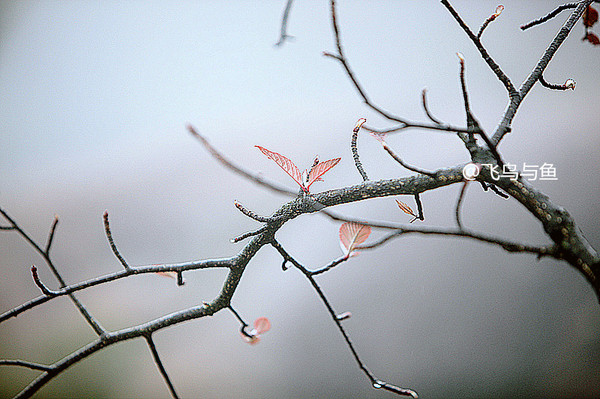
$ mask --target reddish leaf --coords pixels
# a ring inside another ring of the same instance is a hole
[[[600,45],[600,38],[596,35],[593,33],[587,33],[587,35],[581,40],[586,41],[586,40],[589,41],[591,44],[596,45]]]
[[[290,176],[304,191],[309,191],[305,187],[302,181],[302,176],[300,171],[296,165],[292,161],[286,157],[280,154],[266,149],[260,146],[256,145],[257,148],[265,155],[272,160]]]
[[[412,209],[406,204],[398,200],[396,200],[398,207],[404,212],[409,215],[414,216],[412,217],[417,217]]]
[[[366,240],[369,236],[371,232],[371,227],[366,225],[361,224],[354,222],[347,222],[342,224],[339,231],[340,245],[343,251],[347,256],[351,256],[355,248]]]
[[[590,6],[589,5],[583,15],[583,20],[584,26],[588,27],[592,27],[598,20],[598,11],[596,10]]]
[[[313,182],[320,180],[320,177],[332,168],[337,165],[341,158],[332,159],[322,162],[318,163],[313,167],[308,175],[306,186],[307,192]]]
[[[261,317],[257,319],[256,319],[254,323],[254,329],[256,330],[256,334],[261,334],[266,332],[270,330],[271,326],[270,321],[265,317]]]

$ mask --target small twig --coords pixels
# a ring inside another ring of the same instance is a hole
[[[381,141],[383,147],[386,152],[397,162],[405,168],[416,173],[426,175],[431,177],[435,177],[438,175],[434,172],[430,172],[410,165],[405,162],[396,154],[393,151],[387,144],[385,141]]]
[[[327,265],[321,268],[310,272],[311,275],[314,276],[324,273],[332,269],[336,266],[340,264],[349,259],[349,256],[345,256],[341,257],[331,262]]]
[[[242,234],[242,235],[235,237],[230,240],[232,243],[236,243],[250,237],[258,235],[264,232],[268,227],[269,226],[264,226],[260,228],[260,229]]]
[[[356,167],[358,171],[365,182],[369,180],[368,176],[365,171],[360,160],[357,147],[357,142],[358,134],[362,125],[367,121],[362,117],[356,124],[353,131],[351,142],[351,148]]]
[[[465,181],[462,186],[460,191],[455,210],[455,215],[457,224],[460,230],[463,230],[463,228],[460,217],[460,208],[466,192],[466,189],[468,185],[469,181]]]
[[[434,123],[438,125],[443,125],[443,123],[438,119],[433,116],[430,112],[428,107],[427,102],[426,96],[427,90],[425,87],[422,91],[422,105],[426,114],[427,117]]]
[[[479,52],[483,59],[488,65],[492,71],[504,85],[510,97],[518,96],[518,93],[511,81],[489,54],[479,39],[471,30],[450,3],[446,0],[441,0],[442,5],[444,5],[473,43]]]
[[[258,215],[252,211],[246,208],[236,200],[234,200],[234,204],[238,210],[239,210],[245,215],[259,222],[263,222],[265,223],[270,221],[274,219],[267,217],[263,217]]]
[[[18,232],[43,258],[57,280],[61,289],[67,286],[65,281],[60,274],[51,259],[48,252],[44,250],[7,214],[4,210],[0,209],[0,214],[12,225],[14,230]],[[106,332],[102,326],[95,319],[89,312],[85,306],[80,302],[74,294],[70,293],[69,296],[71,300],[84,318],[93,329],[97,335],[102,336]],[[48,240],[51,244],[51,239],[54,235],[54,231],[56,228],[56,218],[52,225]],[[49,250],[51,246],[47,245],[47,249]]]
[[[395,386],[384,381],[379,380],[367,367],[360,358],[348,334],[342,324],[340,319],[322,290],[314,278],[311,271],[308,270],[296,262],[294,266],[304,274],[309,281],[325,306],[328,312],[341,333],[358,366],[368,378],[373,388],[378,389],[382,388],[400,395],[418,398],[418,396],[416,392],[412,390]]]
[[[553,84],[549,83],[544,79],[543,75],[540,75],[539,80],[542,85],[543,86],[550,89],[557,90],[567,90],[569,89],[574,90],[576,85],[575,81],[571,79],[567,79],[564,84]]]
[[[422,221],[424,220],[423,206],[420,198],[420,194],[418,193],[417,192],[414,196],[416,205],[417,206],[417,210],[418,216],[417,214],[416,218]]]
[[[241,325],[240,329],[240,333],[249,338],[253,338],[254,337],[245,330],[249,326],[234,308],[230,305],[229,304],[228,308],[234,315],[237,318]]]
[[[126,270],[131,270],[131,268],[124,259],[121,255],[118,249],[113,240],[113,239],[109,223],[109,218],[108,211],[105,211],[103,215],[104,226],[105,228],[105,233],[113,253],[125,269]]]
[[[45,286],[39,277],[36,266],[32,265],[31,267],[31,271],[33,279],[35,283],[42,292],[45,295],[51,297],[56,296],[59,294],[57,292],[49,289]]]
[[[570,3],[564,4],[559,6],[548,14],[540,18],[525,24],[520,27],[521,30],[525,30],[532,27],[543,23],[553,18],[557,15],[564,10],[569,9],[576,8],[579,3]]]
[[[407,234],[418,234],[438,236],[456,237],[469,238],[478,241],[496,245],[501,247],[508,252],[515,253],[529,253],[538,255],[538,257],[547,256],[551,256],[561,260],[559,249],[554,245],[538,247],[510,241],[497,237],[469,231],[462,229],[449,229],[421,228],[406,226],[396,226],[388,224],[374,223],[370,224],[374,228],[390,229],[395,231],[377,241],[368,245],[362,245],[355,248],[358,250],[365,250],[374,249],[395,238]]]
[[[151,352],[154,360],[164,380],[168,387],[172,397],[175,399],[178,399],[179,397],[176,392],[173,384],[167,373],[167,372],[161,360],[155,345],[152,339],[151,334],[145,335],[145,337]]]
[[[456,53],[459,58],[460,68],[459,78],[460,76],[461,87],[466,115],[468,130],[473,134],[477,134],[483,139],[492,155],[493,155],[500,167],[504,165],[500,155],[498,152],[496,147],[481,127],[479,123],[472,113],[469,102],[468,93],[466,85],[465,70],[465,61],[464,56],[460,53]]]
[[[46,245],[45,250],[46,255],[49,256],[51,247],[55,233],[56,229],[59,219],[57,215],[55,215],[54,220],[51,226],[48,237]]]
[[[287,2],[283,13],[280,31],[280,37],[278,42],[274,45],[278,47],[283,45],[286,40],[294,39],[292,38],[294,37],[287,34],[287,24],[293,1],[294,0],[287,0]]]
[[[33,370],[48,371],[54,369],[50,366],[45,365],[21,360],[0,360],[0,366],[18,366],[28,368]]]
[[[504,199],[509,199],[510,197],[509,195],[503,192],[495,185],[484,181],[480,181],[481,184],[484,191],[486,191],[489,189],[497,195]]]
[[[502,5],[498,5],[494,13],[487,18],[482,25],[477,35],[477,38],[480,39],[484,31],[490,23],[494,21],[497,17],[499,17],[502,12],[504,8],[504,6]]]

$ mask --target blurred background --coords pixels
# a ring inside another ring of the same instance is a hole
[[[245,243],[233,244],[228,239],[259,226],[232,206],[235,199],[262,216],[270,214],[289,199],[264,190],[223,168],[186,132],[185,125],[191,123],[234,162],[290,188],[296,184],[253,146],[261,145],[286,155],[304,169],[318,153],[321,159],[342,157],[341,163],[311,188],[315,192],[361,182],[350,152],[351,129],[360,116],[377,128],[390,126],[364,106],[339,64],[321,53],[335,50],[327,1],[295,2],[287,29],[296,38],[276,48],[285,0],[268,2],[46,1],[0,1],[0,204],[38,243],[44,243],[55,214],[60,218],[51,256],[69,284],[120,270],[103,234],[102,213],[109,210],[114,239],[132,266],[236,255]],[[496,247],[456,239],[405,237],[364,253],[318,279],[336,310],[354,315],[344,324],[364,361],[379,378],[417,390],[423,398],[587,398],[600,397],[600,310],[596,296],[581,275],[564,262],[506,253]],[[371,388],[309,283],[295,269],[282,273],[280,256],[266,247],[250,262],[232,303],[248,322],[266,315],[273,326],[256,347],[240,340],[238,323],[229,311],[169,328],[153,336],[164,363],[181,397],[224,398],[386,398],[394,395]],[[463,52],[472,109],[487,133],[493,132],[507,104],[507,93],[454,20],[438,1],[341,1],[338,7],[342,38],[350,64],[374,103],[412,121],[425,121],[419,93],[427,86],[430,110],[442,121],[465,126],[456,52]],[[599,172],[600,50],[581,40],[584,26],[580,22],[555,56],[544,76],[550,82],[578,81],[576,91],[557,92],[534,86],[499,149],[505,160],[515,165],[553,163],[559,180],[532,182],[569,211],[593,246],[600,249]],[[186,285],[178,288],[174,280],[152,275],[139,276],[84,291],[78,296],[107,330],[126,328],[216,297],[225,278],[224,270],[185,273]],[[77,364],[47,385],[36,397],[163,398],[170,396],[144,341],[136,340],[113,346]],[[52,363],[96,338],[69,301],[61,297],[0,325],[0,358]],[[506,0],[504,13],[485,32],[482,42],[518,88],[569,14],[522,33],[518,26],[546,14],[561,2]],[[540,224],[514,200],[504,200],[471,184],[461,211],[465,227],[530,244],[548,244]],[[57,283],[38,254],[16,233],[0,233],[0,311],[4,312],[40,294],[30,277],[29,266],[37,264],[42,280],[53,289]],[[338,224],[316,213],[288,222],[276,237],[306,267],[316,268],[339,256]],[[468,161],[468,154],[455,136],[413,129],[388,138],[388,143],[408,162],[428,170]],[[458,185],[422,194],[426,226],[453,226]],[[371,179],[410,175],[384,154],[379,144],[366,134],[359,137],[360,156]],[[398,222],[410,221],[390,197],[334,208],[345,215]],[[0,373],[0,397],[11,397],[34,378],[38,372],[5,366]],[[452,2],[474,31],[495,10],[496,2]],[[415,209],[413,197],[398,197]]]

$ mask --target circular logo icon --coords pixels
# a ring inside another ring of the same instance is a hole
[[[465,179],[469,181],[475,180],[475,178],[479,175],[481,168],[481,166],[477,164],[473,163],[469,163],[464,166],[462,173]]]

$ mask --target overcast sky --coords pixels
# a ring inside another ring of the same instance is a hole
[[[269,215],[287,201],[225,170],[185,131],[186,122],[192,124],[233,161],[291,188],[295,183],[255,148],[256,144],[284,154],[305,169],[317,153],[322,160],[341,156],[342,162],[310,188],[313,192],[360,183],[350,150],[351,128],[363,116],[375,127],[391,126],[364,106],[341,67],[321,52],[335,52],[327,1],[296,1],[287,28],[294,39],[276,48],[285,0],[264,2],[54,1],[0,1],[0,206],[42,243],[55,214],[61,216],[52,255],[67,281],[72,283],[120,269],[103,236],[102,213],[110,211],[114,237],[127,261],[136,265],[230,256],[243,247],[228,240],[258,226],[232,206],[235,199],[260,214]],[[319,280],[336,310],[354,313],[345,325],[364,360],[379,378],[416,389],[424,398],[471,397],[597,397],[600,393],[600,315],[597,299],[582,276],[565,263],[506,253],[494,247],[459,240],[406,237],[373,252],[365,252]],[[248,347],[239,337],[237,320],[226,312],[156,333],[155,342],[181,396],[210,398],[389,397],[370,388],[316,294],[297,271],[281,272],[279,256],[265,247],[249,265],[232,303],[248,322],[265,315],[273,325],[258,346]],[[493,132],[507,103],[507,93],[443,6],[436,1],[340,1],[339,20],[346,53],[357,76],[375,103],[409,120],[426,121],[420,102],[420,91],[427,86],[430,110],[442,121],[465,125],[456,52],[464,53],[472,109],[486,131]],[[546,81],[561,83],[570,77],[578,83],[575,91],[553,92],[536,85],[524,102],[500,149],[505,160],[518,166],[554,164],[559,180],[532,182],[569,211],[591,243],[600,249],[599,172],[600,49],[581,41],[583,26],[579,23],[545,72]],[[142,276],[92,289],[79,296],[108,330],[124,328],[215,298],[224,279],[223,270],[187,273],[184,288],[160,276]],[[143,341],[120,344],[78,364],[45,387],[40,396],[147,397],[168,397],[168,392]],[[57,300],[0,325],[0,357],[51,363],[95,338],[67,300]],[[558,1],[504,1],[505,13],[484,32],[483,43],[518,88],[569,14],[565,13],[547,24],[522,33],[517,27],[550,11]],[[506,201],[471,185],[463,206],[463,223],[473,229],[532,244],[549,243],[539,223],[514,200]],[[57,284],[39,256],[15,233],[2,232],[0,239],[0,312],[40,295],[29,274],[31,263],[39,266],[41,278],[52,288]],[[308,267],[318,267],[341,255],[337,241],[339,224],[316,214],[290,221],[277,235],[287,250]],[[455,136],[412,130],[387,140],[408,163],[430,169],[469,161],[468,154]],[[422,195],[426,226],[452,226],[458,185]],[[366,134],[358,139],[362,159],[371,179],[410,175],[382,153],[379,144]],[[408,223],[391,198],[335,207],[346,215]],[[474,30],[495,10],[496,2],[454,1],[455,7]],[[0,375],[0,397],[11,396],[36,376],[27,370],[7,368]],[[414,208],[412,197],[399,198]]]

